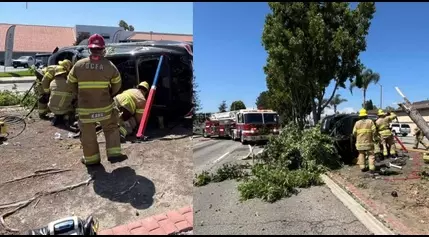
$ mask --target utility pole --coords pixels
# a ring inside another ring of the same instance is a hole
[[[28,2],[26,2],[26,9],[28,9]]]
[[[379,84],[380,88],[380,109],[382,109],[382,97],[383,99],[382,94],[382,86],[383,85]]]

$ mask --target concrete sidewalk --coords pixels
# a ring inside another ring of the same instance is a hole
[[[135,221],[131,223],[114,227],[110,229],[100,231],[97,235],[171,235],[192,230],[193,228],[193,211],[192,206],[188,206],[177,210],[170,211],[164,214],[156,215],[140,220]]]
[[[36,77],[34,76],[26,76],[24,77],[0,77],[0,84],[6,84],[23,83],[33,83],[36,79]]]

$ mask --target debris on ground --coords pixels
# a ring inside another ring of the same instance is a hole
[[[376,206],[381,210],[370,210],[376,212],[389,213],[399,220],[410,229],[423,234],[429,234],[426,224],[416,220],[421,220],[425,223],[429,223],[429,174],[427,168],[422,159],[422,153],[410,152],[407,156],[398,158],[399,162],[392,160],[391,163],[400,164],[405,164],[400,172],[388,168],[383,171],[388,173],[379,172],[378,178],[364,178],[358,166],[345,166],[339,170],[333,172],[333,174],[338,175],[353,185]]]
[[[173,208],[179,208],[192,204],[193,189],[191,184],[193,163],[192,156],[192,145],[190,139],[160,140],[163,136],[176,133],[180,126],[176,130],[155,132],[151,136],[157,139],[150,142],[135,144],[127,143],[122,145],[122,150],[129,158],[120,162],[110,162],[106,159],[104,137],[101,133],[98,137],[103,165],[87,168],[78,161],[82,155],[80,140],[68,137],[68,131],[51,126],[49,121],[35,119],[25,120],[26,128],[22,121],[11,124],[8,129],[11,135],[7,145],[1,145],[0,176],[0,214],[3,218],[5,228],[0,225],[0,235],[17,234],[23,231],[37,228],[57,219],[72,215],[85,216],[94,215],[100,222],[100,229],[106,229],[153,215],[166,212]],[[5,112],[0,107],[0,116],[4,115],[21,117],[27,113],[23,109]],[[90,175],[93,179],[88,186],[84,185],[71,189],[71,185],[87,180]],[[55,140],[55,133],[60,133],[61,139]],[[55,192],[64,188],[63,192]]]

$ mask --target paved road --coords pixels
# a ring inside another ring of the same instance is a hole
[[[11,89],[16,88],[16,90],[20,92],[24,92],[28,90],[32,85],[34,83],[14,83],[16,84],[11,83],[9,84],[0,84],[0,91],[7,90],[13,90]]]
[[[327,187],[323,186],[304,189],[299,195],[284,199],[272,204],[257,200],[248,200],[240,204],[236,181],[225,181],[220,183],[215,183],[194,189],[194,228],[195,234],[283,234],[287,235],[298,234],[324,234],[328,235],[353,234],[371,234],[342,203],[335,197]],[[223,164],[237,161],[249,153],[249,148],[237,142],[226,140],[212,140],[194,139],[194,171],[198,173],[204,170],[214,170]],[[256,152],[261,148],[256,148]]]

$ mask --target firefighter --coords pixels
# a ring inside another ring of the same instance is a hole
[[[52,125],[55,126],[61,123],[62,124],[66,125],[67,128],[73,124],[75,115],[74,114],[74,107],[72,103],[74,100],[72,91],[66,82],[67,80],[67,75],[71,69],[73,63],[69,60],[65,60],[61,62],[59,67],[56,67],[55,75],[49,84],[49,88],[43,92],[49,97],[49,101],[48,106],[50,110],[54,115],[54,117],[52,121]]]
[[[88,40],[88,47],[90,51],[90,57],[78,60],[73,67],[68,75],[67,83],[71,85],[72,89],[77,95],[77,113],[79,117],[79,126],[81,133],[81,141],[84,156],[80,161],[86,165],[95,165],[101,162],[99,147],[97,140],[96,129],[96,123],[99,122],[103,130],[106,141],[106,151],[108,159],[123,156],[121,152],[120,134],[118,123],[118,117],[119,113],[117,109],[114,105],[113,98],[120,90],[121,86],[121,77],[119,71],[113,63],[104,57],[105,53],[105,43],[103,37],[98,34],[93,34]]]
[[[115,103],[118,108],[120,112],[120,118],[119,122],[122,139],[125,139],[126,136],[131,134],[140,122],[142,118],[146,102],[146,98],[149,90],[149,86],[148,82],[144,81],[139,84],[137,88],[130,89],[126,90],[114,98]]]
[[[393,135],[389,127],[389,125],[393,120],[397,118],[397,116],[393,113],[386,114],[382,109],[378,109],[378,119],[376,120],[376,124],[383,148],[383,156],[387,158],[387,157],[390,152],[391,157],[396,157],[396,147]]]
[[[359,153],[358,160],[357,164],[359,165],[362,172],[366,172],[367,168],[365,164],[365,156],[368,155],[368,164],[370,172],[373,173],[375,170],[374,143],[374,139],[376,136],[376,127],[373,121],[367,117],[368,115],[366,109],[361,109],[359,112],[359,120],[355,124],[353,130],[353,134],[356,138],[356,148]]]
[[[415,140],[414,147],[412,148],[417,149],[419,144],[422,144],[425,148],[427,151],[429,148],[423,141],[424,137],[424,134],[423,133],[417,126],[414,130]]]
[[[43,78],[40,80],[36,79],[36,90],[38,98],[38,110],[39,116],[40,118],[45,120],[49,119],[47,115],[50,112],[48,106],[48,102],[49,98],[46,98],[43,82],[44,81],[50,81],[53,77],[55,73],[55,69],[56,65],[52,65],[54,66],[49,66],[42,69]],[[49,83],[48,86],[49,88]]]

